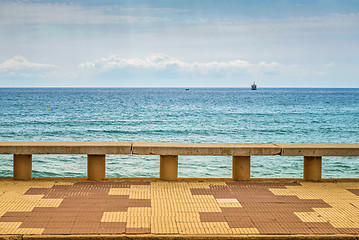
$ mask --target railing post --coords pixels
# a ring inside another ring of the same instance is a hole
[[[250,180],[250,156],[233,156],[232,159],[232,179],[235,180]]]
[[[308,157],[310,156],[304,156],[304,171],[303,176],[304,180],[311,181],[320,181],[322,176],[322,157],[320,156],[314,156]]]
[[[178,176],[178,155],[161,155],[160,158],[160,179],[163,180],[177,180]]]
[[[97,181],[102,180],[106,178],[105,156],[106,155],[88,155],[87,158],[87,174],[88,180],[92,180]]]
[[[32,179],[32,155],[26,155],[14,154],[13,159],[13,176],[15,180],[28,180]]]

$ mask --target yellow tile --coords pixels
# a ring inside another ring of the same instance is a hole
[[[63,200],[64,199],[40,199],[36,205],[34,206],[37,207],[59,207],[59,206]]]
[[[19,228],[22,223],[23,222],[0,222],[0,228]]]
[[[260,234],[257,228],[231,228],[232,233],[235,234],[244,234],[253,235]]]
[[[296,215],[304,222],[327,222],[327,220],[321,216],[316,212],[295,212],[295,216]]]
[[[129,216],[128,215],[127,220],[126,228],[150,228],[151,226],[151,222],[150,217],[135,217]]]
[[[101,222],[126,222],[127,220],[127,213],[125,212],[104,212],[102,217]]]
[[[44,230],[44,228],[21,228],[17,229],[14,233],[15,234],[42,234],[42,233]]]
[[[271,188],[270,188],[269,190],[275,195],[285,196],[289,196],[294,195],[294,193],[288,189]]]
[[[129,189],[131,188],[110,188],[108,195],[129,195],[131,190]]]

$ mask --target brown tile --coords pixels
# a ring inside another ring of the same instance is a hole
[[[51,217],[50,221],[53,222],[73,222],[75,221],[77,217],[75,216],[55,216]]]
[[[72,228],[75,222],[49,222],[47,226],[49,228],[59,228],[63,229]]]
[[[252,221],[228,221],[228,225],[232,228],[252,228],[256,227]]]
[[[124,207],[112,206],[107,206],[103,208],[103,211],[106,212],[126,212],[128,208],[129,207]]]
[[[26,217],[8,217],[4,216],[0,218],[0,222],[20,222],[24,221]]]
[[[296,228],[291,230],[295,231],[294,232],[294,234],[311,234],[313,233],[310,228]]]
[[[50,193],[50,188],[32,188],[28,189],[25,193],[25,195],[44,195],[48,193],[49,191]]]
[[[90,221],[92,222],[88,221],[87,222],[81,221],[77,221],[73,224],[73,228],[98,228],[100,226],[100,222],[98,221]]]
[[[20,228],[44,228],[48,225],[48,221],[42,221],[44,222],[38,221],[34,222],[28,221],[27,222],[23,222],[20,226]]]
[[[57,210],[59,208],[51,207],[36,207],[31,211],[34,212],[53,212]]]
[[[63,229],[65,228],[45,228],[45,229],[42,234],[47,235],[47,234],[49,235],[53,235],[57,234],[55,235],[66,234],[70,234],[71,230],[71,228]]]
[[[200,220],[203,222],[226,222],[226,220],[224,216],[219,216],[213,217],[209,216],[203,217],[201,215]]]
[[[337,229],[333,228],[311,228],[309,229],[313,232],[311,233],[318,234],[338,234],[340,233]]]
[[[65,217],[70,216],[75,217],[80,214],[77,213],[79,212],[64,211],[60,211],[62,212],[56,212],[53,216],[53,217],[57,217],[57,216],[61,217]]]
[[[39,217],[35,216],[37,217],[31,216],[33,217],[28,217],[24,220],[30,222],[49,222],[52,217],[50,216],[41,216]]]
[[[347,190],[356,195],[359,196],[359,189],[347,189]]]
[[[303,224],[310,228],[334,228],[330,223],[326,222],[306,222]]]
[[[266,214],[250,215],[250,219],[254,222],[275,222],[278,220],[268,212],[264,213]]]
[[[348,234],[359,234],[359,228],[338,228],[337,230],[341,233]]]
[[[125,233],[125,227],[121,227],[123,228],[99,228],[99,229],[98,233],[101,234],[121,234]]]
[[[47,216],[52,217],[57,213],[53,211],[45,211],[43,212],[30,212],[29,218],[30,217],[40,217]]]
[[[151,202],[147,199],[130,199],[128,202],[128,206],[131,207],[151,207]]]
[[[99,228],[83,227],[73,227],[70,232],[72,234],[98,234],[100,230]]]
[[[75,215],[78,217],[98,217],[99,219],[100,220],[103,214],[103,212],[79,212]]]
[[[99,216],[97,215],[90,215],[86,216],[79,216],[75,217],[75,221],[78,222],[88,222],[95,221],[99,222]]]
[[[294,213],[282,212],[271,212],[272,216],[279,222],[288,223],[302,223],[302,220],[295,215]]]
[[[285,223],[281,222],[278,222],[278,224],[282,226],[285,229],[303,229],[301,228],[309,229],[308,225],[306,225],[306,224],[302,222],[297,223],[283,222]]]
[[[100,206],[96,207],[88,207],[78,208],[78,210],[76,211],[81,212],[102,212],[104,211],[104,207]]]
[[[202,222],[225,222],[226,220],[224,216],[222,215],[224,214],[219,213],[215,213],[201,212],[200,214],[200,218]]]
[[[226,221],[231,222],[252,222],[251,218],[248,216],[227,216],[225,217]]]
[[[31,216],[32,213],[30,212],[7,212],[1,217],[26,217]]]
[[[59,212],[77,212],[81,209],[78,205],[77,207],[59,207],[54,211]]]
[[[101,222],[99,227],[102,228],[125,228],[127,223],[125,222]]]

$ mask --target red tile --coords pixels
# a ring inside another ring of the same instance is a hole
[[[48,222],[47,221],[43,222],[37,221],[35,222],[23,222],[20,226],[20,228],[45,228],[48,224]]]
[[[55,216],[51,217],[50,221],[53,222],[73,222],[75,221],[77,217],[75,216]]]
[[[340,232],[336,229],[332,227],[333,228],[310,228],[311,231],[315,234],[339,234]]]
[[[42,234],[45,235],[55,235],[66,234],[70,234],[71,230],[71,228],[64,229],[58,228],[45,228],[45,229]]]
[[[0,218],[0,222],[21,222],[25,220],[27,218],[25,217],[8,217],[4,216]]]
[[[125,222],[101,222],[100,224],[100,228],[125,228],[127,223]]]
[[[47,226],[49,228],[59,228],[64,229],[71,228],[74,224],[74,222],[49,222]]]
[[[98,233],[103,234],[124,234],[125,232],[125,227],[121,227],[123,228],[99,228],[99,229]]]
[[[225,218],[229,223],[230,221],[237,222],[252,222],[251,218],[248,216],[226,216]]]
[[[228,221],[228,225],[232,228],[252,228],[256,227],[253,222],[249,221],[246,222],[242,221],[234,222],[236,221]]]
[[[83,227],[75,227],[71,229],[70,233],[73,234],[97,234],[101,231],[100,230],[99,228]]]
[[[98,221],[85,222],[83,221],[77,221],[73,224],[73,228],[98,228],[100,226],[100,222]]]
[[[359,228],[338,228],[337,230],[341,233],[350,234],[359,234]]]

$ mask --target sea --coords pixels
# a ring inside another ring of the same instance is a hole
[[[245,88],[56,88],[0,88],[0,141],[97,141],[120,142],[173,142],[214,143],[359,143],[359,89],[295,88],[259,88],[255,91]],[[87,160],[85,155],[33,155],[33,177],[85,177]],[[106,160],[107,177],[159,177],[159,156],[117,155],[107,155]],[[179,156],[179,177],[231,178],[232,160],[229,156]],[[253,156],[251,163],[251,176],[257,178],[301,178],[303,174],[303,157],[261,156]],[[323,178],[359,178],[359,157],[323,157]],[[0,177],[8,177],[13,175],[13,155],[0,155]]]

